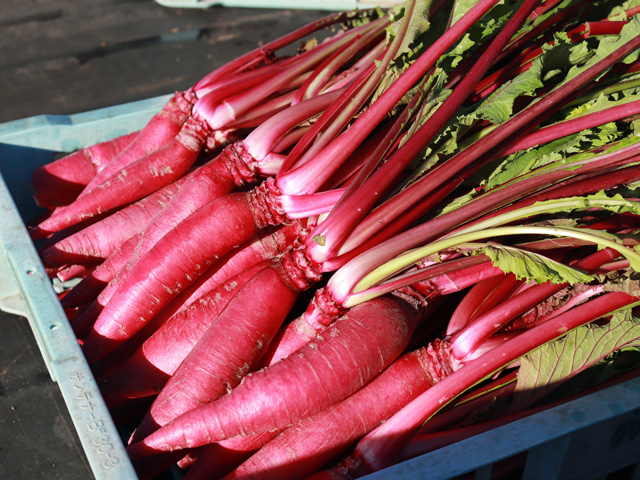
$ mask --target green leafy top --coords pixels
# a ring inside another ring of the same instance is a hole
[[[572,285],[579,283],[590,283],[594,277],[581,271],[537,253],[510,246],[493,243],[488,243],[473,247],[467,252],[476,255],[484,254],[488,256],[493,264],[505,273],[512,273],[519,279],[541,283],[547,282],[556,283],[568,283]]]
[[[603,325],[590,324],[574,329],[558,340],[543,345],[522,358],[515,391],[514,406],[520,408],[531,405],[577,374],[601,361],[614,352],[626,348],[640,347],[640,321],[632,312],[630,307],[613,314],[611,320]]]

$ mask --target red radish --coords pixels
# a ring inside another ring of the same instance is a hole
[[[432,365],[436,360],[432,351],[424,347],[401,357],[364,387],[343,401],[326,409],[291,426],[264,446],[224,479],[227,480],[243,480],[268,478],[272,480],[280,479],[284,480],[305,478],[329,462],[353,443],[403,407],[421,393],[440,380],[439,376],[433,376],[436,370]],[[445,376],[451,371],[444,369],[437,374]]]
[[[61,265],[71,263],[81,264],[87,262],[92,263],[105,259],[112,254],[114,250],[134,235],[145,228],[179,190],[187,177],[182,177],[174,182],[131,205],[130,205],[79,231],[42,250],[41,255],[43,263],[50,265]]]
[[[111,255],[93,278],[104,284],[111,282],[123,269],[128,262],[132,263],[128,268],[132,267],[137,258],[143,255],[161,238],[177,224],[200,207],[217,198],[232,191],[238,186],[246,182],[251,182],[255,179],[254,172],[244,164],[242,156],[238,154],[238,146],[234,144],[224,149],[217,157],[190,174],[177,194],[159,213],[145,230],[131,238]],[[104,292],[101,302],[102,306],[106,303],[120,283],[114,283],[110,287],[112,291]],[[123,272],[119,282],[127,276]]]
[[[168,232],[189,215],[201,207],[219,197],[230,192],[243,185],[255,181],[261,173],[268,174],[271,167],[270,153],[279,139],[290,129],[326,108],[342,92],[340,90],[313,98],[289,108],[266,121],[249,135],[244,141],[239,141],[227,147],[214,159],[195,171],[178,194],[138,239],[127,244],[96,273],[95,277],[102,282],[107,281],[111,283],[100,296],[100,304],[105,305],[143,255]],[[113,276],[118,271],[118,277]]]
[[[238,291],[264,267],[262,263],[246,269],[211,290],[187,307],[181,310],[166,321],[154,334],[149,337],[133,355],[100,381],[101,392],[107,397],[134,398],[158,394],[186,357],[212,324],[218,325],[218,317]],[[233,311],[239,319],[243,319],[245,315]],[[230,340],[225,336],[224,341]]]
[[[342,400],[359,389],[398,357],[407,344],[418,322],[419,315],[416,309],[397,299],[382,297],[353,308],[330,327],[323,336],[301,348],[297,354],[283,359],[267,368],[245,376],[240,385],[216,401],[189,411],[141,441],[128,447],[128,452],[133,458],[145,456],[158,452],[198,446],[240,435],[257,434],[275,429],[283,429]]]
[[[102,168],[129,145],[139,132],[136,131],[77,151],[35,169],[32,175],[32,187],[36,203],[43,208],[51,209],[67,205],[76,199],[81,192]]]
[[[137,243],[142,258],[155,258],[155,263],[161,265],[165,259],[163,248],[173,248],[181,243],[182,236],[186,235],[190,238],[189,228],[198,229],[200,221],[209,221],[208,240],[217,236],[231,226],[231,233],[236,232],[236,236],[225,236],[219,244],[208,242],[205,248],[198,249],[196,245],[188,245],[184,253],[193,252],[190,260],[194,273],[183,272],[182,267],[166,269],[166,275],[177,275],[174,279],[165,285],[161,285],[154,281],[155,277],[143,272],[136,275],[124,275],[123,287],[139,289],[144,282],[154,284],[158,301],[148,305],[146,298],[140,306],[147,313],[142,317],[150,320],[175,296],[191,284],[214,263],[211,258],[218,259],[258,231],[252,220],[253,210],[247,203],[247,193],[238,193],[221,198],[196,210],[190,217],[190,227],[184,222],[180,223],[182,230],[173,229],[163,237],[164,230],[173,225],[173,215],[161,215],[158,221],[154,223],[152,233],[147,236],[141,234],[137,237],[133,237],[128,244],[133,248],[135,240],[142,239]],[[95,325],[96,320],[101,314],[103,319],[108,318],[117,303],[110,302],[112,293],[119,292],[120,299],[126,299],[117,287],[121,287],[112,281],[109,290],[105,289],[91,307],[83,312],[72,325],[79,338],[83,338],[93,326],[93,336],[89,343],[96,341],[101,334],[96,328],[104,328],[101,324]],[[99,359],[143,328],[145,324],[132,318],[133,310],[125,307],[133,329],[128,331],[122,329],[119,323],[114,327],[120,331],[121,341],[112,341],[108,349],[100,353],[93,347],[88,347],[93,351],[91,363]],[[172,213],[179,218],[188,211],[189,203],[179,203],[177,197],[171,205],[184,205],[183,209],[176,208]],[[222,215],[210,215],[221,203],[223,207]],[[239,204],[238,215],[225,207]],[[162,237],[159,247],[153,243],[153,236]],[[150,237],[150,241],[145,246],[144,241]],[[111,266],[108,258],[105,268]],[[268,226],[261,223],[260,228]],[[252,226],[253,230],[246,230]],[[246,223],[249,218],[251,223]]]
[[[107,285],[126,265],[125,257],[132,257],[126,254],[127,251],[134,252],[136,246],[144,240],[142,235],[136,235],[119,248],[90,274],[70,291],[63,301],[63,306],[77,306],[94,300]],[[301,233],[299,222],[293,222],[289,226],[273,231],[266,231],[257,237],[257,243],[252,243],[249,249],[220,261],[220,265],[216,268],[218,272],[215,276],[234,274],[244,265],[249,265],[251,261],[247,257],[253,257],[256,261],[268,258],[282,252],[285,246],[293,240],[294,231]],[[148,232],[150,236],[153,232]]]
[[[73,279],[78,278],[82,278],[91,274],[94,268],[89,266],[79,265],[69,265],[61,267],[56,273],[56,276],[63,282]]]
[[[212,478],[218,478],[227,474],[244,462],[256,451],[266,444],[280,433],[279,431],[272,431],[257,435],[240,436],[227,440],[202,446],[194,450],[195,461],[186,474],[183,480],[208,480]]]
[[[134,434],[130,442],[135,443],[184,412],[216,400],[239,384],[243,377],[254,369],[288,314],[297,296],[297,291],[290,287],[283,271],[271,267],[272,260],[256,265],[257,271],[249,281],[245,282],[220,314],[215,318],[163,388]]]
[[[251,277],[255,264],[282,254],[302,232],[302,226],[297,222],[276,229],[264,231],[249,242],[220,260],[192,285],[174,299],[143,329],[114,352],[98,363],[93,365],[92,369],[96,378],[102,378],[107,370],[128,378],[123,383],[135,383],[137,391],[159,391],[151,385],[155,377],[134,374],[138,368],[163,372],[163,379],[155,385],[161,386],[166,381],[166,377],[174,372],[199,337],[194,328],[180,322],[180,318],[190,323],[190,317],[182,312],[195,302],[201,303],[205,298],[213,298],[213,303],[220,304],[220,297],[229,297],[229,290],[235,290]],[[142,362],[140,366],[130,360],[126,361],[126,368],[121,365],[131,354]],[[118,394],[133,396],[133,391],[123,388]],[[212,313],[206,321],[210,322],[216,317]],[[183,349],[177,347],[183,344],[188,345]]]
[[[176,92],[163,107],[159,112],[155,114],[130,144],[97,175],[91,181],[80,196],[84,195],[139,159],[145,157],[160,148],[180,133],[184,125],[191,116],[192,109],[197,97],[191,88],[183,92]]]
[[[118,171],[98,186],[82,194],[80,198],[57,213],[39,224],[37,230],[39,234],[48,234],[59,231],[102,212],[108,211],[135,201],[167,185],[181,176],[190,168],[198,155],[209,132],[190,117],[178,134],[167,144]]]
[[[259,261],[276,256],[286,249],[302,231],[302,226],[299,222],[295,221],[275,230],[268,230],[261,232],[252,240],[231,252],[217,262],[214,267],[207,269],[202,276],[164,307],[161,314],[136,335],[141,342],[133,342],[129,339],[127,349],[130,353],[135,349],[171,315],[176,312],[185,305],[230,276],[234,275],[243,269]],[[65,306],[79,305],[94,298],[92,293],[103,288],[105,284],[100,279],[106,268],[108,273],[112,271],[111,256],[103,264],[98,267],[69,293],[63,300]],[[79,338],[84,338],[89,332],[103,308],[102,293],[98,299],[93,301],[72,323],[73,330]]]
[[[256,204],[255,195],[237,193],[222,197],[199,209],[168,234],[145,255],[145,269],[133,271],[102,311],[84,345],[85,355],[90,363],[97,361],[139,330],[169,302],[171,298],[195,281],[213,262],[256,233],[259,228],[267,227],[270,216],[267,212],[254,210]],[[166,257],[175,245],[180,245],[182,261],[178,264],[166,261]],[[146,292],[138,306],[132,305],[128,293],[131,289]],[[190,235],[195,228],[203,242],[185,244],[182,240]],[[209,240],[216,237],[215,243]]]

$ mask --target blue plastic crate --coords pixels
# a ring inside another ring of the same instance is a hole
[[[41,213],[31,196],[30,177],[35,168],[52,160],[57,153],[71,151],[140,129],[154,113],[158,111],[170,96],[165,96],[70,116],[38,116],[0,125],[0,309],[27,316],[51,376],[58,383],[96,479],[135,480],[136,475],[125,453],[124,446],[102,399],[98,389],[23,223]],[[629,478],[640,480],[640,379],[635,379],[413,459],[367,477],[372,480],[385,479],[449,479],[471,472],[474,479],[489,479],[494,465],[503,459],[526,453],[523,479],[596,479],[626,467]]]

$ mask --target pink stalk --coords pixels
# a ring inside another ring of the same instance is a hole
[[[354,28],[343,34],[335,37],[304,53],[299,55],[297,61],[284,70],[278,75],[266,79],[264,83],[245,92],[213,102],[199,101],[193,108],[202,114],[212,129],[218,129],[230,123],[238,116],[247,111],[259,101],[264,99],[281,88],[288,85],[294,78],[314,67],[324,59],[326,55],[329,55],[358,35],[388,24],[388,18],[383,17],[359,27]]]
[[[576,295],[574,295],[565,303],[561,306],[555,309],[550,313],[544,315],[544,313],[533,321],[528,318],[525,319],[526,314],[515,320],[509,327],[513,327],[512,330],[520,328],[533,328],[537,325],[567,311],[576,306],[586,301],[590,298],[599,295],[605,291],[604,285],[596,285],[588,288]],[[524,327],[521,327],[522,323],[525,323]],[[523,319],[525,321],[518,322]]]
[[[521,150],[525,150],[564,136],[572,134],[611,122],[619,120],[636,115],[640,113],[640,100],[636,100],[582,116],[556,124],[547,126],[540,129],[525,136],[518,141],[511,143],[507,149],[500,154],[506,156]],[[556,128],[561,129],[560,134]]]
[[[302,193],[315,190],[330,177],[333,171],[327,168],[327,157],[338,165],[348,158],[381,121],[384,117],[408,90],[415,85],[426,72],[434,65],[438,58],[450,48],[456,40],[495,4],[495,0],[481,0],[461,19],[453,27],[449,29],[398,78],[376,101],[372,106],[364,112],[349,129],[333,141],[316,156],[312,162],[306,162],[302,167],[288,171],[286,175],[280,175],[278,179],[279,185],[284,191]],[[296,178],[300,175],[307,179],[315,179],[312,183],[304,182],[305,186]]]
[[[516,202],[487,214],[484,219],[520,208],[534,204],[535,202],[558,198],[593,194],[602,190],[608,190],[629,184],[640,172],[640,168],[637,164],[620,168],[620,165],[633,164],[640,156],[633,155],[638,146],[631,146],[617,152],[613,152],[606,161],[601,171],[597,169],[593,170],[588,169],[584,170],[584,174],[569,178],[521,199]],[[514,186],[507,183],[502,188],[508,191]],[[474,225],[476,220],[468,223],[466,227]]]
[[[430,175],[426,175],[389,200],[372,211],[354,230],[343,244],[340,250],[341,258],[326,263],[327,268],[335,269],[344,264],[359,253],[398,232],[432,208],[440,199],[455,188],[456,184],[471,176],[482,163],[465,169],[457,176],[434,192],[433,187],[434,181]],[[548,141],[576,132],[580,128],[594,125],[571,121],[570,130],[562,129],[563,124],[555,125],[549,130],[544,129],[544,140]],[[603,167],[609,162],[610,167],[629,160],[631,152],[636,151],[636,147],[632,146],[611,154],[610,158],[602,157]],[[553,183],[571,174],[567,166],[564,174],[562,164],[553,172],[541,169],[543,175],[550,175],[543,181]],[[524,194],[525,189],[540,188],[539,181],[533,178],[522,180],[518,177],[514,181],[520,194]],[[464,208],[459,211],[444,215],[432,222],[428,222],[429,228],[435,228],[434,223],[445,222],[468,210]],[[507,187],[513,198],[517,198],[513,185],[506,184],[503,188]],[[533,141],[541,140],[543,136],[538,137],[535,133],[526,139]],[[577,169],[587,174],[593,167],[585,166]],[[399,219],[394,218],[414,204],[416,204]],[[428,197],[420,203],[417,201],[423,198],[425,192],[429,193]],[[510,145],[519,144],[517,140],[511,142],[507,148],[511,151]],[[593,116],[589,121],[593,120],[595,125],[600,123]],[[363,238],[370,238],[367,242],[363,244]],[[380,235],[373,236],[376,232],[384,232]],[[621,112],[617,111],[614,115],[619,116]],[[479,201],[489,201],[490,197]],[[535,171],[531,176],[536,176]]]
[[[504,49],[499,58],[501,60],[506,58],[521,50],[525,46],[531,44],[532,40],[544,33],[549,31],[552,26],[557,25],[556,30],[560,29],[562,24],[575,21],[576,13],[585,7],[588,9],[588,5],[585,5],[586,2],[579,1],[574,4],[560,10],[543,22],[512,40],[507,48]]]
[[[220,78],[233,73],[238,73],[244,70],[252,68],[256,62],[262,62],[270,57],[275,51],[300,40],[305,37],[317,31],[348,19],[360,16],[362,12],[351,12],[345,11],[331,14],[314,21],[265,44],[236,58],[220,67],[201,79],[194,87],[199,96],[207,93],[201,89],[205,89]]]
[[[293,105],[305,99],[318,95],[326,84],[340,68],[353,59],[360,50],[367,47],[380,35],[375,31],[364,36],[356,37],[349,43],[345,45],[330,56],[321,64],[320,64],[312,74],[296,92],[292,101]],[[378,43],[383,46],[383,41]]]
[[[395,56],[408,29],[410,20],[413,15],[415,4],[414,0],[407,3],[400,29],[392,42],[377,59],[377,63],[370,63],[362,68],[357,78],[341,98],[334,103],[316,122],[309,131],[296,145],[289,154],[278,177],[296,165],[304,165],[320,151],[331,143],[353,117],[361,108],[364,103],[371,95],[383,76],[389,64]],[[279,182],[279,187],[288,193],[298,194],[316,192],[320,185],[301,191],[297,189],[292,190],[292,181]],[[343,164],[347,157],[343,157],[338,159],[334,159],[335,165],[331,170],[331,175]],[[298,181],[303,184],[308,183],[313,178],[302,173]]]
[[[454,90],[433,114],[428,119],[358,190],[343,202],[339,208],[334,209],[307,245],[310,253],[318,260],[324,261],[328,258],[336,255],[341,244],[353,228],[369,211],[378,200],[380,195],[384,192],[415,157],[437,134],[464,101],[474,86],[492,65],[497,55],[514,33],[518,30],[537,1],[527,0],[514,15],[496,37],[468,74],[460,82]],[[436,51],[435,45],[472,14],[473,8],[425,52],[420,59],[428,55],[432,48]],[[314,238],[319,236],[324,238],[320,245]],[[457,171],[452,169],[448,179]],[[402,76],[393,84],[401,83]],[[368,111],[373,110],[377,102]]]
[[[514,274],[503,274],[491,278],[478,283],[474,285],[458,304],[448,323],[446,334],[451,335],[457,332],[474,319],[496,305],[513,289],[517,280]]]
[[[604,174],[600,170],[633,160],[633,155],[637,147],[632,146],[611,154],[606,154],[590,165],[588,161],[574,171],[568,163],[555,172],[547,171],[538,177],[536,173],[530,177],[491,191],[475,199],[464,206],[426,222],[422,225],[399,235],[396,240],[411,238],[414,232],[422,232],[426,234],[423,240],[428,241],[447,231],[457,223],[461,224],[477,214],[483,213],[484,220],[494,215],[530,205],[538,201],[577,195],[588,194],[622,185],[636,176],[637,167],[629,167]],[[396,276],[394,282],[381,285],[356,294],[351,293],[347,297],[350,303],[359,297],[369,298],[372,294],[385,292],[393,286],[399,287],[420,279],[423,272],[401,276]],[[504,202],[508,202],[530,193],[534,185],[540,186],[561,178],[566,173],[572,175],[582,171],[582,174],[575,177],[576,181],[561,182],[555,187],[536,194],[527,196],[516,203],[495,212],[487,213]],[[351,265],[339,270],[329,281],[328,288],[333,297],[336,289],[343,282],[342,275],[346,275],[350,268],[358,268],[358,261],[354,261]],[[379,247],[373,247],[372,251],[359,259],[366,261],[377,261],[373,253]],[[383,243],[380,251],[388,252],[390,247]],[[466,228],[475,223],[473,221],[460,228]],[[338,262],[326,262],[329,266]],[[391,239],[388,244],[396,242]],[[403,251],[399,245],[399,253]],[[549,177],[543,176],[550,173]],[[353,271],[348,275],[353,276]]]

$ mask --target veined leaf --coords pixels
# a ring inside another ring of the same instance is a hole
[[[489,189],[497,187],[519,176],[524,175],[538,168],[552,164],[558,164],[564,159],[573,153],[581,151],[581,147],[588,138],[588,132],[579,132],[548,143],[539,147],[524,151],[517,152],[507,157],[488,177],[485,188]]]
[[[635,7],[640,6],[640,0],[628,0],[614,7],[613,7],[611,11],[607,17],[609,20],[616,21],[622,21],[627,19],[627,18],[624,12]]]
[[[486,254],[491,260],[492,264],[506,273],[513,273],[517,278],[538,283],[543,283],[548,281],[552,283],[568,283],[572,285],[578,283],[587,283],[593,280],[592,276],[581,271],[558,262],[538,253],[532,252],[509,246],[490,243],[475,249],[474,254]]]
[[[451,13],[451,18],[450,25],[453,25],[461,18],[477,3],[476,0],[456,0],[452,8]]]
[[[585,63],[581,65],[572,67],[563,82],[563,83],[573,78],[596,63],[604,58],[636,37],[639,30],[640,32],[640,18],[636,14],[622,29],[620,35],[616,36],[605,36],[601,37],[598,46],[595,50],[595,54]],[[634,61],[638,58],[638,51],[636,50],[624,59],[624,63],[630,63]]]
[[[540,347],[522,358],[514,398],[514,405],[520,406],[533,404],[564,382],[605,358],[612,353],[621,349],[640,346],[640,320],[633,316],[631,308],[614,313],[610,321],[605,325],[600,326],[589,324],[573,330],[563,337]]]
[[[586,48],[586,44],[582,42],[577,44],[572,43],[566,34],[559,33],[554,36],[554,41],[552,45],[546,43],[543,47],[543,53],[533,61],[531,67],[510,81],[505,83],[491,95],[470,115],[468,119],[484,119],[496,124],[505,123],[513,114],[513,106],[516,99],[523,96],[534,96],[537,90],[544,86],[545,79],[554,72],[564,70],[569,66],[583,64],[594,54]]]

